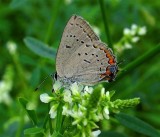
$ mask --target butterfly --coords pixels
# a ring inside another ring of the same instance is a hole
[[[114,80],[118,71],[118,67],[117,63],[116,58],[111,49],[104,43],[100,40],[100,39],[94,32],[87,21],[85,21],[82,17],[75,15],[73,15],[69,20],[64,30],[58,50],[56,58],[56,69],[57,73],[55,75],[55,79],[58,80],[62,81],[63,83],[70,84],[76,82],[86,85],[94,85],[100,82],[101,82],[105,81],[110,82]]]

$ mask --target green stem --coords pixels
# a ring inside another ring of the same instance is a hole
[[[51,21],[50,21],[47,32],[45,39],[45,43],[48,43],[53,30],[56,18],[58,14],[58,12],[60,8],[60,7],[62,4],[62,0],[57,0],[54,5],[53,8]],[[53,36],[52,37],[53,39]]]
[[[117,77],[115,81],[109,84],[106,84],[105,82],[104,86],[108,89],[115,85],[117,83],[123,78],[126,77],[124,76],[128,74],[132,71],[136,71],[135,70],[138,66],[143,64],[144,63],[148,63],[148,61],[152,59],[158,54],[160,54],[160,44],[159,44],[156,46],[155,47],[144,54],[142,55],[138,58],[126,66],[120,73]]]
[[[57,111],[56,124],[56,131],[57,133],[61,133],[62,121],[63,116],[62,115],[63,108],[61,107],[63,107],[63,103],[61,102],[60,101]]]
[[[19,60],[19,56],[18,53],[15,54],[11,57],[13,57],[13,61],[17,70],[18,73],[17,73],[19,77],[19,82],[22,84],[20,84],[23,90],[26,90],[27,88],[25,76],[24,74],[25,74],[23,70],[22,66]]]
[[[19,128],[18,128],[16,133],[16,137],[21,137],[22,131],[23,133],[24,121],[24,117],[25,113],[23,109],[21,112],[20,119]]]
[[[53,132],[52,121],[50,117],[49,118],[49,113],[48,116],[49,122],[50,134],[54,133]],[[50,110],[50,104],[49,102],[48,109],[48,113]]]
[[[105,25],[105,30],[108,42],[108,46],[112,49],[113,49],[112,41],[110,35],[109,29],[107,21],[106,13],[104,5],[104,1],[102,0],[98,0],[99,2],[100,7],[102,16],[103,17],[104,27]]]

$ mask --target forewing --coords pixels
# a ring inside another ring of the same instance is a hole
[[[84,43],[89,43],[95,41],[99,41],[99,39],[98,37],[93,31],[87,22],[82,18],[78,16],[75,15],[71,17],[66,26],[63,33],[59,48],[57,53],[56,62],[56,69],[59,76],[62,77],[65,75],[66,63],[71,56],[73,57],[74,52],[79,48],[82,46],[84,46]],[[83,48],[84,47],[80,48],[83,49]]]

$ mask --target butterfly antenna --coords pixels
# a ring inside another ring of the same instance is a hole
[[[50,74],[46,77],[45,77],[43,81],[39,84],[35,90],[36,91],[39,89],[46,80],[47,78],[51,76],[52,78],[53,76],[53,74]]]
[[[117,65],[121,64],[125,62],[125,60],[122,60],[118,62]]]

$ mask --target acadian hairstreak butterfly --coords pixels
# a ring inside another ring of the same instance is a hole
[[[86,85],[93,85],[103,81],[107,81],[110,82],[114,80],[116,75],[118,71],[118,68],[116,60],[114,55],[113,54],[111,49],[106,46],[93,31],[90,26],[83,18],[79,16],[73,15],[68,22],[64,30],[63,34],[57,54],[56,61],[56,68],[57,72],[55,75],[56,79],[68,84],[75,82],[77,82]]]

